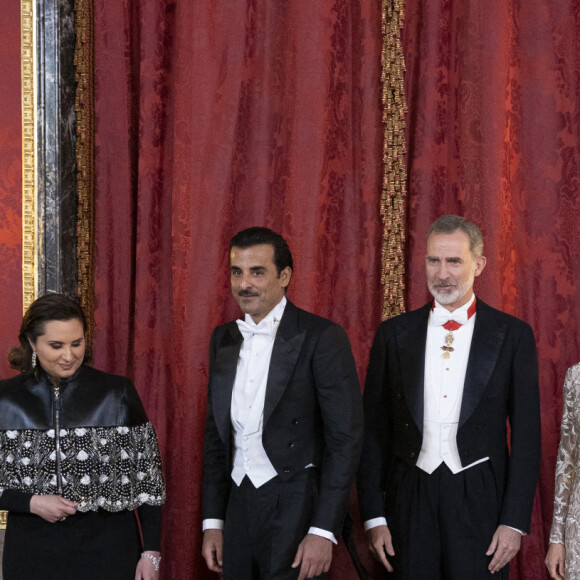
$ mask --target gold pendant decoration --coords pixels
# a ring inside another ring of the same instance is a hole
[[[452,345],[454,341],[454,337],[452,332],[450,331],[446,334],[445,339],[445,345],[440,348],[445,352],[443,352],[442,356],[445,360],[450,358],[450,353],[454,351],[454,348],[450,345]]]

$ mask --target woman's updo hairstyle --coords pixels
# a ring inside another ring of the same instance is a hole
[[[45,333],[46,322],[57,321],[80,320],[85,334],[87,325],[85,315],[79,303],[75,300],[59,293],[49,293],[38,298],[30,305],[23,318],[18,338],[21,345],[12,349],[9,354],[8,360],[12,368],[25,372],[32,369],[32,350],[29,340],[36,344],[37,338]],[[88,348],[85,353],[85,362],[88,357]]]

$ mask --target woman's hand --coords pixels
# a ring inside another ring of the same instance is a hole
[[[564,566],[565,560],[565,548],[564,544],[552,543],[550,545],[545,559],[545,563],[548,569],[551,578],[558,580],[564,580],[565,574]]]
[[[156,551],[146,551],[143,552],[136,569],[135,580],[156,580],[159,576],[159,566],[161,558],[160,552]],[[157,563],[157,567],[153,559],[146,556],[143,554],[148,554],[154,557]]]
[[[74,502],[57,495],[32,495],[30,502],[30,512],[39,516],[49,522],[54,523],[76,513],[76,509],[78,504]]]

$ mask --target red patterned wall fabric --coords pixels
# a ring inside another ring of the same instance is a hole
[[[163,579],[212,578],[201,558],[200,484],[209,340],[213,326],[239,315],[230,293],[227,253],[228,239],[241,228],[265,224],[287,236],[297,263],[288,297],[298,305],[341,323],[349,333],[362,379],[381,310],[380,257],[381,128],[379,106],[380,6],[371,0],[332,0],[288,2],[159,0],[106,2],[95,1],[96,59],[97,235],[95,366],[133,377],[160,437],[168,483],[168,502],[164,514]],[[347,580],[357,577],[342,547],[335,556],[332,577]]]
[[[572,0],[485,1],[407,0],[403,42],[407,65],[406,86],[409,107],[408,126],[409,255],[407,283],[410,309],[427,300],[424,271],[424,239],[431,220],[444,213],[463,214],[480,225],[485,235],[488,264],[475,289],[482,299],[529,322],[534,328],[539,353],[543,443],[541,477],[533,514],[532,531],[512,567],[511,579],[534,580],[547,577],[543,564],[552,514],[554,471],[562,409],[562,384],[566,368],[580,360],[579,324],[580,318],[580,56],[580,5]]]
[[[18,24],[20,20],[20,0],[4,0],[0,14],[0,77],[2,81],[0,85],[0,377],[5,378],[14,374],[7,363],[7,355],[10,349],[18,343],[17,337],[22,317],[22,245],[21,192],[22,186],[21,169],[22,165],[21,138],[20,29]]]

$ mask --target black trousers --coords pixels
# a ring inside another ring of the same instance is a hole
[[[500,502],[490,460],[454,475],[443,463],[430,475],[416,467],[410,468],[402,462],[397,463],[388,485],[387,516],[396,557],[392,559],[395,572],[387,577],[399,580],[462,580],[507,579],[509,575],[509,565],[493,575],[487,569],[492,558],[485,555],[498,524]]]
[[[298,546],[308,531],[312,517],[318,489],[317,469],[309,468],[293,477],[290,481],[284,482],[276,477],[257,489],[246,476],[239,487],[232,483],[225,522],[224,537],[224,580],[294,580],[298,577],[300,568],[293,569],[291,565],[294,560]]]

